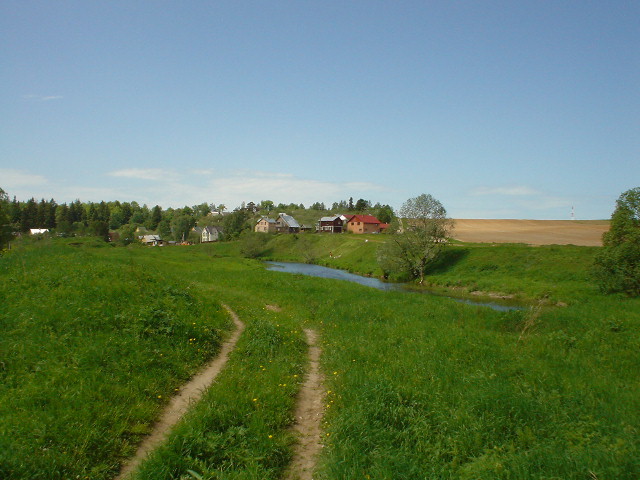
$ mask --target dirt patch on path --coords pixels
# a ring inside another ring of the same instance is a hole
[[[223,305],[235,323],[236,329],[230,338],[223,344],[217,357],[180,389],[167,406],[158,421],[153,428],[152,433],[143,440],[136,453],[123,467],[120,473],[115,480],[124,480],[133,472],[146,457],[166,439],[171,429],[184,415],[190,406],[201,398],[205,390],[211,385],[226,363],[230,353],[234,348],[244,328],[244,324],[239,319],[237,315],[227,305]]]
[[[472,219],[456,219],[453,234],[454,239],[466,242],[489,243],[524,243],[534,245],[563,245],[570,244],[582,246],[602,246],[602,233],[609,230],[609,221],[551,220],[494,220]]]
[[[305,333],[309,347],[309,368],[306,378],[299,395],[295,414],[296,422],[293,428],[299,435],[299,440],[295,450],[293,459],[285,475],[285,480],[312,480],[318,454],[322,448],[321,437],[321,423],[323,412],[324,391],[323,386],[323,376],[320,371],[320,362],[321,350],[318,344],[318,336],[315,331],[306,329]]]

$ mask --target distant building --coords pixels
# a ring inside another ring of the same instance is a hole
[[[201,238],[201,242],[204,243],[210,242],[214,242],[219,240],[223,232],[221,228],[216,226],[207,226],[202,229]]]
[[[347,231],[358,234],[375,233],[380,233],[383,229],[382,225],[386,225],[375,217],[370,215],[352,215],[347,222]]]
[[[277,230],[276,220],[265,216],[262,216],[257,222],[254,228],[254,232],[269,233],[275,233]]]
[[[43,229],[30,229],[30,234],[33,235],[37,235],[42,234],[49,233],[49,229],[45,229],[47,228]]]
[[[322,217],[317,225],[317,231],[321,233],[343,233],[344,224],[342,216],[329,216],[327,217]]]
[[[139,236],[140,241],[145,245],[152,246],[162,246],[163,242],[160,236],[158,235],[145,235],[140,237]]]
[[[298,222],[291,216],[281,212],[276,220],[276,231],[280,233],[298,233],[300,230],[300,226]]]

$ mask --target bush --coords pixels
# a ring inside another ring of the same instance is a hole
[[[640,296],[640,186],[623,193],[616,202],[616,208],[611,219],[611,228],[603,237],[604,248],[596,258],[594,266],[594,277],[601,290],[606,293],[621,292],[633,296]]]

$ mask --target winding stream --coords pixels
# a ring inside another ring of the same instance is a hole
[[[345,271],[317,265],[291,262],[281,262],[269,261],[267,269],[273,271],[277,271],[338,280],[344,280],[385,291],[399,291],[409,293],[419,293],[446,297],[458,302],[473,305],[487,307],[499,311],[519,310],[523,307],[502,305],[497,303],[476,301],[469,299],[463,299],[439,294],[426,290],[412,290],[407,288],[404,284],[384,282],[376,278],[366,277],[350,273]]]

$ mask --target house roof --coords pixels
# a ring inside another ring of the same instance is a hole
[[[296,220],[291,216],[283,213],[282,212],[279,216],[289,227],[296,228],[300,228],[300,226]]]
[[[366,224],[381,224],[382,222],[375,217],[370,215],[353,215],[347,220],[350,222],[355,221],[359,221]]]
[[[269,223],[276,223],[276,220],[265,216],[263,216],[255,223],[258,223],[263,220],[267,221]]]
[[[206,226],[203,231],[205,231],[210,234],[216,231],[218,232],[222,232],[222,228],[217,226]]]
[[[145,235],[141,237],[143,242],[150,242],[157,241],[161,241],[161,237],[158,235]]]
[[[341,216],[330,216],[326,217],[322,217],[320,220],[321,222],[330,221],[334,221],[341,218]]]

